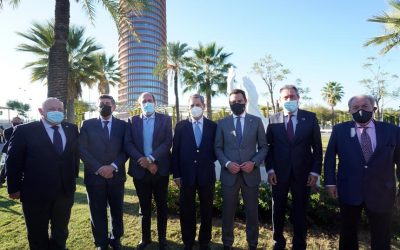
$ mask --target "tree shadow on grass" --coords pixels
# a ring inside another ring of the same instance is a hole
[[[22,213],[16,210],[11,208],[12,207],[18,204],[19,202],[16,201],[8,198],[9,197],[5,197],[1,195],[0,196],[0,211],[5,212],[11,213],[17,215],[22,215]]]

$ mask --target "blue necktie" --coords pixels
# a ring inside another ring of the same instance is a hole
[[[196,143],[197,147],[199,147],[201,142],[202,134],[199,124],[199,123],[197,120],[195,123],[195,127],[194,131]]]
[[[242,138],[242,127],[240,119],[241,117],[240,116],[236,117],[237,119],[236,123],[236,127],[235,131],[238,143],[239,144],[241,144]]]
[[[59,127],[57,126],[52,126],[53,131],[54,129],[53,138],[53,145],[54,145],[57,152],[61,155],[63,152],[63,145],[61,135],[59,131],[58,132]]]
[[[108,125],[109,121],[103,121],[104,124],[103,129],[104,134],[107,139],[109,140],[109,132]]]

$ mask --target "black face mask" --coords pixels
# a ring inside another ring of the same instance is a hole
[[[242,114],[245,110],[245,108],[246,104],[234,103],[235,104],[231,104],[230,107],[233,113],[234,114],[238,116]]]
[[[352,116],[354,121],[361,124],[366,123],[371,120],[373,113],[373,112],[361,109],[352,114]]]
[[[107,116],[111,115],[112,111],[111,110],[112,107],[107,105],[101,105],[100,108],[100,115],[103,117],[109,117]]]

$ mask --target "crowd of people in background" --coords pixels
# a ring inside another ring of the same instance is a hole
[[[199,197],[200,225],[197,241],[200,250],[210,249],[216,176],[215,163],[217,159],[221,166],[220,175],[222,198],[222,237],[223,249],[231,249],[234,242],[234,221],[240,192],[243,199],[246,222],[246,239],[250,250],[257,249],[259,236],[258,198],[261,179],[260,167],[264,162],[269,184],[272,188],[273,250],[285,249],[287,245],[283,232],[289,192],[293,202],[292,210],[293,228],[292,249],[306,249],[307,228],[306,213],[311,188],[315,187],[322,170],[323,154],[320,129],[315,113],[299,109],[300,95],[295,85],[285,85],[280,89],[279,98],[283,111],[270,116],[267,129],[260,118],[246,112],[247,96],[242,89],[234,89],[229,95],[229,104],[232,114],[215,123],[206,117],[204,97],[198,94],[191,94],[188,104],[190,112],[189,118],[178,122],[173,130],[171,118],[156,111],[156,101],[152,93],[145,92],[140,95],[138,101],[142,113],[123,121],[112,115],[117,106],[111,95],[101,95],[98,100],[99,117],[84,121],[79,131],[77,126],[64,121],[64,107],[62,102],[55,98],[47,98],[39,109],[41,120],[25,124],[17,117],[12,120],[12,127],[4,132],[7,143],[3,151],[6,155],[5,168],[9,198],[21,200],[30,248],[40,250],[51,249],[65,249],[80,160],[84,166],[84,183],[86,187],[92,233],[96,249],[122,249],[121,238],[124,234],[123,214],[124,186],[127,179],[126,173],[132,177],[139,201],[139,213],[141,225],[141,240],[137,246],[139,250],[145,249],[152,242],[151,233],[152,199],[156,204],[158,245],[160,250],[168,249],[167,232],[167,210],[168,185],[170,173],[179,190],[181,235],[185,250],[192,250],[196,242],[196,193]],[[396,198],[396,175],[400,178],[400,130],[396,126],[374,120],[375,100],[368,95],[356,95],[349,100],[348,105],[353,120],[334,125],[325,155],[324,166],[324,179],[327,191],[331,197],[339,200],[341,219],[339,249],[346,250],[358,249],[357,231],[362,210],[366,211],[371,227],[371,249],[376,250],[390,249],[391,241],[390,224],[392,211]],[[125,163],[129,158],[129,167],[126,172]]]

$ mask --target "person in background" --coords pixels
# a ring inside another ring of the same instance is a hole
[[[8,193],[11,199],[20,199],[27,229],[30,249],[35,250],[58,249],[66,249],[66,242],[68,235],[68,227],[72,206],[74,202],[74,195],[79,169],[78,130],[76,125],[64,122],[63,103],[55,98],[48,98],[43,103],[39,111],[41,115],[40,121],[33,122],[16,126],[9,143],[6,162],[6,169]]]
[[[185,250],[191,250],[195,242],[196,232],[196,192],[198,193],[200,204],[200,217],[201,224],[198,239],[200,250],[206,250],[210,249],[209,243],[211,239],[213,203],[216,177],[215,174],[215,164],[216,158],[214,150],[214,143],[217,124],[203,116],[205,106],[204,97],[198,94],[192,94],[189,99],[190,119],[185,120],[178,122],[176,126],[173,140],[172,159],[172,171],[174,180],[180,191],[180,214],[181,232]]]
[[[115,101],[112,96],[106,95],[100,95],[98,102],[99,117],[90,119],[83,122],[79,139],[80,149],[80,155],[84,165],[84,182],[86,186],[88,201],[90,209],[91,225],[94,241],[96,248],[100,250],[107,249],[109,244],[115,250],[122,249],[120,238],[122,237],[124,232],[123,223],[124,184],[126,180],[125,168],[125,164],[127,157],[124,151],[124,142],[126,122],[116,118],[112,114],[116,107]],[[108,222],[107,207],[110,207],[110,223]],[[112,226],[109,234],[108,230],[108,224]]]
[[[129,119],[126,131],[125,142],[125,150],[130,159],[128,174],[133,177],[133,180],[139,200],[140,208],[139,212],[141,220],[141,241],[137,247],[138,250],[145,249],[151,242],[151,211],[152,197],[153,195],[157,209],[157,228],[159,244],[159,249],[163,250],[168,248],[166,237],[167,221],[167,198],[169,177],[170,165],[171,164],[170,151],[172,144],[172,122],[169,116],[155,112],[155,96],[148,92],[144,92],[139,96],[138,101],[142,111],[141,115],[134,116]]]

